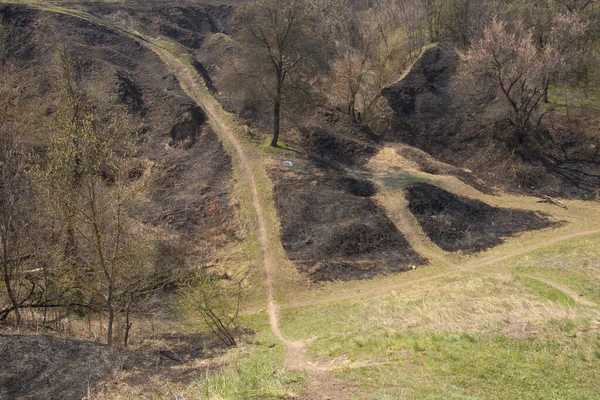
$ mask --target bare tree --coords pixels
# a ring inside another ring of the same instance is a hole
[[[63,49],[59,59],[59,98],[47,161],[45,184],[52,200],[57,214],[63,216],[63,224],[66,228],[65,263],[79,279],[79,291],[86,301],[106,311],[108,320],[107,343],[112,346],[115,320],[121,302],[127,303],[133,298],[132,291],[141,287],[129,284],[152,270],[145,263],[141,252],[135,250],[140,244],[140,232],[134,233],[134,224],[127,214],[127,207],[140,188],[128,181],[127,177],[131,162],[136,152],[134,139],[137,132],[137,120],[129,114],[126,106],[118,102],[116,96],[107,94],[93,86],[85,88],[75,75],[67,52]]]
[[[368,12],[360,11],[347,0],[333,0],[317,4],[316,12],[321,16],[319,30],[324,33],[331,47],[334,58],[332,65],[332,70],[334,75],[333,86],[334,92],[341,92],[347,113],[356,121],[357,117],[357,98],[368,81],[368,76],[371,72],[371,64],[381,37],[378,28],[369,23]]]
[[[245,6],[239,14],[240,21],[242,28],[237,36],[243,45],[241,73],[253,83],[269,93],[273,108],[273,131],[271,146],[277,146],[280,132],[280,122],[282,103],[287,91],[306,91],[303,74],[312,63],[311,55],[316,49],[311,46],[314,38],[313,25],[313,18],[303,0],[259,0]]]
[[[231,281],[214,276],[205,271],[200,271],[193,278],[189,279],[181,284],[178,302],[179,308],[192,318],[199,315],[203,323],[227,346],[236,346],[236,335],[239,328],[239,316],[243,293],[241,283]]]
[[[586,10],[588,7],[599,4],[597,0],[554,0],[559,4],[564,6],[569,12],[580,12]]]
[[[14,108],[14,92],[1,90],[0,93],[3,111],[0,115],[0,268],[4,288],[10,305],[0,313],[0,319],[4,320],[10,312],[13,310],[18,324],[20,320],[19,308],[33,295],[35,285],[28,296],[20,293],[25,286],[22,280],[24,273],[24,262],[31,258],[30,249],[27,242],[27,238],[31,233],[30,229],[33,210],[31,206],[31,195],[25,172],[25,155],[23,150],[16,140],[17,135],[14,117],[10,115],[10,110]],[[3,89],[16,89],[5,80],[11,74],[5,74],[2,80]]]
[[[538,110],[540,103],[545,96],[548,90],[545,84],[548,75],[559,66],[560,58],[555,49],[547,45],[542,51],[537,48],[532,32],[525,29],[521,22],[517,23],[512,32],[508,30],[506,24],[495,19],[489,28],[485,30],[483,38],[475,44],[465,58],[465,67],[462,72],[463,83],[480,84],[481,80],[497,87],[509,110],[506,119],[515,130],[517,138],[520,144],[530,132],[538,128],[546,112]]]

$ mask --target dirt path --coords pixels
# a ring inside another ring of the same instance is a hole
[[[420,224],[410,210],[405,195],[401,192],[385,192],[376,197],[377,202],[381,204],[387,215],[397,228],[405,237],[413,249],[423,256],[431,260],[434,260],[443,265],[451,265],[451,261],[447,259],[446,253],[429,238],[422,229]]]
[[[538,281],[553,287],[558,290],[569,296],[578,303],[590,307],[599,307],[596,303],[583,297],[583,295],[574,290],[567,286],[554,281],[550,280],[549,279],[531,275],[527,275],[527,277]]]
[[[332,376],[330,368],[326,368],[311,360],[306,351],[304,343],[287,340],[282,333],[280,326],[279,307],[275,300],[273,282],[276,266],[273,255],[268,251],[270,239],[253,171],[241,144],[231,129],[227,127],[220,114],[221,108],[217,101],[208,94],[198,81],[197,77],[193,75],[188,67],[166,50],[153,45],[152,50],[156,52],[178,79],[180,83],[188,93],[205,111],[212,122],[218,135],[228,141],[234,149],[247,184],[251,192],[256,221],[262,253],[265,276],[265,288],[267,296],[267,309],[271,331],[286,347],[286,356],[284,367],[291,370],[305,370],[309,377],[309,390],[302,399],[322,399],[341,400],[348,399],[351,388],[348,384]]]
[[[113,24],[95,16],[79,10],[73,10],[57,6],[47,6],[40,4],[15,1],[15,3],[27,5],[41,11],[65,14],[88,21],[112,30],[122,35],[141,42],[147,47],[158,55],[165,64],[177,78],[181,86],[206,113],[218,135],[232,146],[251,194],[259,240],[261,247],[265,277],[265,289],[267,296],[267,309],[271,331],[286,347],[286,354],[285,367],[294,370],[306,370],[309,376],[309,390],[300,399],[312,400],[317,399],[343,400],[348,399],[351,388],[348,384],[335,378],[331,373],[334,368],[321,366],[307,355],[304,343],[286,340],[280,328],[279,308],[275,300],[273,283],[273,279],[276,267],[272,254],[268,251],[269,245],[269,233],[267,228],[254,174],[251,166],[240,142],[221,116],[222,109],[218,101],[211,96],[187,66],[173,54],[138,33]]]
[[[374,288],[366,289],[362,289],[357,292],[338,295],[328,298],[297,302],[286,304],[284,308],[294,308],[318,305],[331,303],[348,300],[378,296],[411,285],[429,282],[438,279],[454,275],[457,273],[476,270],[515,257],[530,253],[534,251],[566,241],[591,235],[600,234],[600,229],[595,229],[570,234],[554,238],[554,239],[516,249],[501,256],[495,256],[485,257],[479,260],[475,260],[463,265],[457,265],[446,259],[442,260],[446,263],[451,265],[451,270],[425,277],[402,282],[397,282],[386,284],[382,284]]]

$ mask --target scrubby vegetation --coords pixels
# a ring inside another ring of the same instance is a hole
[[[13,0],[0,5],[0,359],[0,398],[300,398],[597,398],[598,357],[600,132],[599,76],[600,4],[597,0],[263,0],[207,4],[182,1],[100,2]]]

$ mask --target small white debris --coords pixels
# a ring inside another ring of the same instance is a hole
[[[293,162],[289,161],[283,161],[283,166],[288,167],[292,167],[294,166]]]
[[[410,269],[415,270],[416,268],[416,266],[414,265],[410,267],[412,268]]]

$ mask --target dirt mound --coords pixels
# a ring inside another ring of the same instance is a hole
[[[181,234],[181,243],[208,248],[212,245],[222,246],[234,237],[236,225],[231,222],[232,210],[229,181],[231,174],[231,160],[225,153],[215,133],[205,126],[187,132],[194,134],[192,142],[189,138],[173,143],[176,147],[166,153],[156,166],[152,189],[149,195],[149,204],[139,204],[135,213],[146,223],[156,226],[167,226]]]
[[[448,175],[456,177],[465,183],[475,188],[481,192],[487,194],[494,194],[494,190],[470,171],[456,167],[452,165],[439,161],[427,153],[414,147],[405,146],[398,150],[398,153],[404,157],[418,164],[422,171],[434,175]]]
[[[334,166],[347,166],[362,165],[378,151],[379,138],[365,126],[361,126],[352,121],[348,116],[335,109],[319,110],[311,122],[304,124],[300,129],[301,133],[300,146],[312,157]]]
[[[547,215],[530,211],[496,208],[490,206],[482,202],[457,196],[435,186],[423,183],[415,183],[407,186],[404,190],[409,203],[409,207],[430,239],[445,251],[461,251],[465,253],[474,253],[503,243],[503,239],[524,231],[537,230],[558,224],[550,221]]]
[[[371,182],[366,180],[349,177],[343,177],[338,180],[339,183],[346,191],[355,196],[362,197],[373,197],[376,193],[376,189],[375,185]]]
[[[80,400],[87,395],[89,388],[92,392],[97,384],[110,378],[117,371],[123,368],[130,369],[137,363],[136,358],[128,352],[118,349],[93,343],[59,339],[46,336],[0,335],[0,397],[4,400],[21,399],[25,400],[48,399]]]
[[[455,51],[440,47],[434,47],[424,52],[404,79],[381,91],[389,106],[386,123],[373,123],[379,128],[376,132],[389,141],[402,141],[416,147],[449,164],[475,171],[478,177],[490,185],[498,185],[513,191],[560,196],[571,196],[587,198],[596,196],[600,182],[600,133],[597,128],[600,117],[598,112],[583,112],[576,116],[573,111],[570,116],[557,112],[546,119],[542,129],[538,134],[527,137],[524,143],[516,143],[511,129],[503,116],[503,100],[497,97],[497,93],[483,90],[468,91],[456,84],[455,77],[460,61]]]
[[[370,278],[378,274],[408,270],[413,265],[421,265],[427,262],[414,251],[403,236],[376,203],[367,198],[374,189],[371,183],[345,177],[341,175],[337,177],[330,171],[319,175],[318,171],[296,172],[277,169],[270,172],[275,186],[274,195],[282,225],[282,236],[283,246],[300,271],[304,272],[314,281],[350,280]]]
[[[153,37],[164,36],[176,41],[187,47],[194,49],[200,48],[208,35],[223,31],[223,20],[227,18],[232,8],[231,5],[215,5],[201,4],[191,1],[175,1],[166,3],[161,1],[145,1],[141,2],[114,3],[106,2],[88,2],[83,5],[77,3],[76,7],[82,6],[91,13],[113,20],[147,34]]]
[[[170,145],[173,146],[183,141],[187,141],[187,145],[189,146],[195,142],[202,130],[202,125],[207,122],[207,117],[201,108],[196,106],[190,106],[188,110],[184,110],[173,126],[170,133],[171,139]]]

